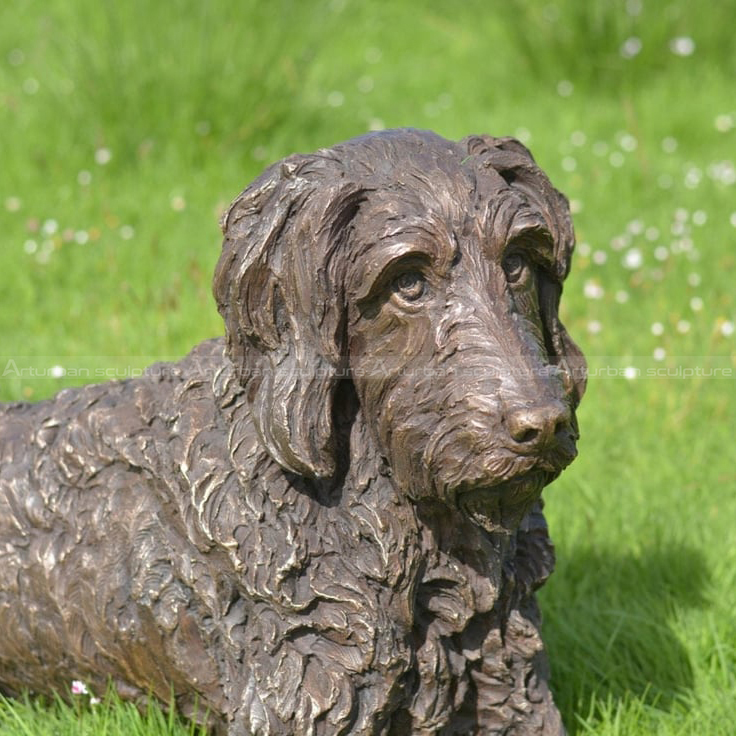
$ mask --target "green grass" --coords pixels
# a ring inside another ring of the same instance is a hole
[[[66,702],[58,696],[48,700],[41,698],[32,699],[27,696],[20,700],[10,701],[0,696],[0,732],[5,736],[123,736],[206,736],[206,730],[191,723],[185,723],[172,708],[166,713],[152,700],[139,709],[132,703],[123,703],[111,690],[98,702],[90,702],[90,698],[85,695],[72,696],[72,702]]]
[[[558,570],[541,594],[556,697],[571,733],[626,736],[729,735],[736,698],[736,457],[733,449],[734,379],[712,377],[714,370],[736,370],[734,274],[736,227],[736,130],[734,1],[699,5],[682,0],[574,2],[395,0],[391,3],[173,0],[169,3],[11,0],[0,6],[0,399],[38,399],[85,380],[75,368],[120,375],[158,359],[179,356],[204,337],[223,333],[208,286],[219,249],[218,213],[266,164],[294,151],[308,151],[383,125],[424,127],[455,138],[474,132],[521,135],[557,186],[573,200],[579,248],[563,301],[563,316],[595,369],[581,411],[580,458],[547,493],[549,518],[558,553]],[[60,704],[17,703],[0,705],[0,732],[11,734],[71,733],[109,712],[108,734],[170,733],[155,717],[144,725],[124,706],[64,710]],[[670,43],[685,36],[695,42],[692,55],[673,54]],[[6,369],[9,361],[47,376],[40,378]],[[65,368],[65,376],[51,377],[51,367]],[[664,369],[671,377],[646,377]]]

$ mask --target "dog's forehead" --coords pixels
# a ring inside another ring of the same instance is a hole
[[[349,183],[351,220],[349,236],[341,242],[352,243],[352,258],[358,258],[368,250],[380,250],[382,242],[404,237],[420,250],[447,252],[446,243],[458,248],[480,250],[478,256],[499,261],[510,242],[525,235],[526,231],[544,232],[558,262],[555,272],[561,280],[566,276],[573,239],[563,200],[520,144],[506,139],[472,138],[455,143],[427,131],[399,130],[364,135],[325,151],[319,159],[331,162],[324,170],[333,172],[333,183]]]
[[[498,258],[508,242],[530,231],[547,231],[547,223],[543,214],[520,193],[495,172],[479,181],[471,171],[464,171],[458,167],[458,176],[413,177],[405,172],[388,186],[374,189],[368,193],[360,209],[355,233],[357,240],[365,246],[387,241],[406,239],[431,251],[445,245],[462,250],[477,247],[485,250],[487,256]]]

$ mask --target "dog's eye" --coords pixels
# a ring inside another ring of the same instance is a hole
[[[407,271],[396,277],[392,283],[392,289],[398,296],[407,301],[415,301],[419,299],[424,295],[426,288],[426,281],[423,275],[417,271]]]
[[[523,283],[526,279],[529,273],[530,265],[527,259],[519,253],[510,253],[503,259],[502,266],[509,284]]]

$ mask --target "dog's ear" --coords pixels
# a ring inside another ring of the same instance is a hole
[[[553,243],[556,268],[554,278],[541,278],[539,298],[548,352],[551,361],[560,367],[568,391],[574,404],[578,404],[585,391],[587,371],[584,356],[561,323],[559,316],[559,303],[562,290],[562,283],[568,274],[575,240],[569,203],[566,197],[553,187],[547,176],[536,164],[531,154],[525,146],[517,140],[509,137],[495,138],[485,135],[465,137],[461,143],[465,144],[470,155],[477,158],[479,169],[491,169],[503,178],[508,186],[522,194],[534,208],[542,214]]]
[[[337,172],[338,162],[324,151],[312,156],[292,156],[269,168],[236,199],[220,221],[225,236],[222,254],[216,268],[213,289],[219,310],[225,322],[228,352],[246,390],[256,428],[263,445],[282,467],[297,474],[318,479],[331,478],[336,468],[336,440],[333,422],[333,397],[344,366],[344,312],[336,254],[344,245],[349,223],[359,205],[360,193]]]

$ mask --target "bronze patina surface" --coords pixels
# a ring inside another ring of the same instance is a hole
[[[558,305],[574,242],[568,206],[522,145],[513,139],[472,136],[455,143],[427,131],[393,130],[364,136],[309,155],[294,155],[270,167],[237,198],[223,219],[224,244],[213,287],[227,336],[202,343],[179,363],[156,365],[142,378],[63,391],[51,400],[0,406],[0,681],[4,692],[66,690],[74,678],[101,692],[110,678],[124,698],[169,700],[172,689],[183,712],[208,709],[213,727],[229,735],[444,734],[560,735],[564,731],[550,694],[535,591],[552,571],[554,559],[540,500],[541,490],[575,458],[577,431],[574,411],[584,390],[583,359],[558,318]]]

